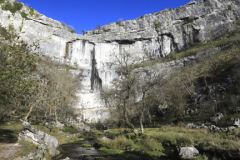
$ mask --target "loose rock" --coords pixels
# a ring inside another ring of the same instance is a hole
[[[58,140],[54,137],[47,134],[31,126],[28,122],[24,121],[22,121],[23,128],[19,134],[19,135],[18,139],[23,141],[27,141],[33,143],[37,145],[41,148],[44,148],[44,144],[46,148],[48,148],[50,154],[52,155],[56,153],[56,149],[59,145]]]
[[[195,156],[199,154],[199,151],[194,147],[179,147],[179,156],[183,159],[191,159],[195,157]]]

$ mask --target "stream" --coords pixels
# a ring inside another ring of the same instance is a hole
[[[118,154],[112,155],[106,153],[101,151],[98,151],[95,147],[87,147],[89,148],[82,147],[82,144],[87,143],[91,143],[92,145],[93,146],[95,142],[95,140],[91,139],[86,139],[86,140],[79,142],[72,143],[60,145],[59,148],[60,152],[60,156],[57,157],[56,160],[64,159],[64,158],[68,157],[74,160],[99,160],[123,160],[147,160],[151,159],[151,158],[137,154],[138,153],[126,153],[119,155]],[[172,160],[169,158],[154,158],[157,160]]]

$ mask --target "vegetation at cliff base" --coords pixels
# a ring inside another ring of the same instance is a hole
[[[72,108],[76,103],[76,93],[80,86],[77,76],[74,76],[60,64],[50,60],[46,57],[39,56],[39,53],[32,53],[38,49],[38,45],[36,44],[29,45],[19,40],[18,42],[19,36],[14,35],[14,27],[10,26],[9,32],[4,28],[0,26],[0,35],[6,39],[0,42],[1,45],[0,52],[0,105],[1,117],[17,115],[26,120],[33,113],[43,114],[46,118],[47,115],[51,116],[55,115],[57,121],[57,115],[62,116],[73,115],[74,109]],[[67,81],[70,84],[66,85]]]

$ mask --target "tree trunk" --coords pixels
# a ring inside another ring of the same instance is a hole
[[[32,111],[34,105],[32,105],[29,110],[29,111],[25,117],[24,118],[24,119],[26,122],[29,116]]]
[[[57,117],[56,106],[54,107],[55,111],[55,131],[58,132],[59,130],[59,128],[57,126]]]
[[[20,108],[17,107],[16,109],[11,112],[11,114],[15,114],[15,112]]]
[[[142,135],[144,132],[144,130],[142,122],[143,118],[143,114],[141,114],[140,118],[140,122],[141,132]]]

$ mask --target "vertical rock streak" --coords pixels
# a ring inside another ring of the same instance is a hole
[[[92,60],[91,64],[92,68],[91,79],[91,90],[94,91],[92,90],[97,90],[101,88],[102,86],[102,81],[100,77],[99,76],[98,70],[97,67],[97,63],[95,57],[95,47],[94,47],[91,53]]]

